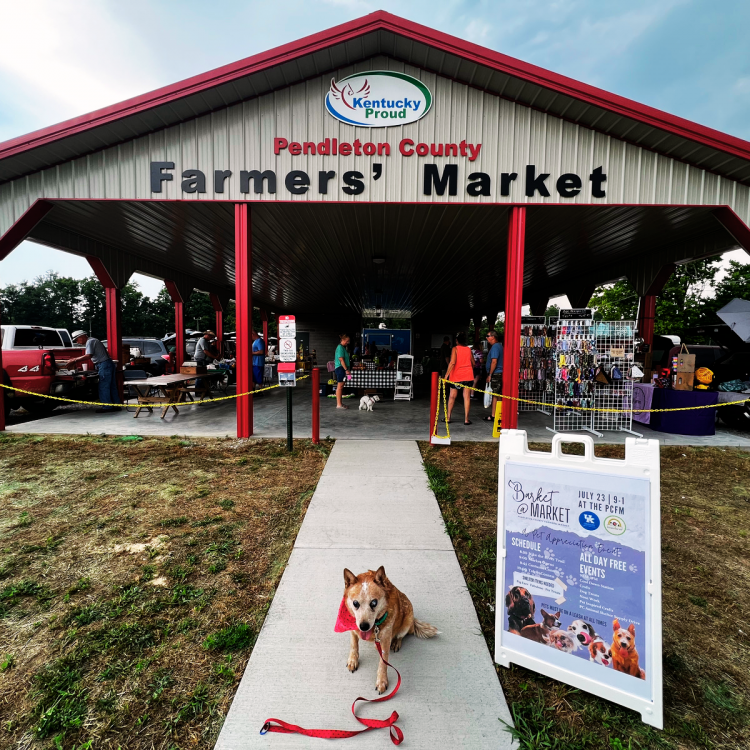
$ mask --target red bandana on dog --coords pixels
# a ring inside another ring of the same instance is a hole
[[[346,605],[346,598],[344,597],[341,602],[334,630],[337,632],[344,632],[359,629],[354,618],[351,614]],[[360,631],[361,637],[365,640],[369,640],[372,634],[372,630]]]

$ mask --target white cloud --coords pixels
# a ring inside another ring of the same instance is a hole
[[[9,102],[6,98],[5,105],[27,111],[33,128],[44,127],[53,121],[72,117],[122,100],[154,88],[157,80],[153,73],[155,65],[152,53],[134,28],[120,20],[116,20],[110,10],[114,6],[94,0],[78,0],[74,3],[55,0],[26,0],[22,3],[4,3],[2,9],[2,26],[0,32],[0,76],[13,83]]]

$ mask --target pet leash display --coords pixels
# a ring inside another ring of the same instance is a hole
[[[374,633],[375,637],[374,641],[380,658],[387,667],[392,667],[398,676],[398,680],[394,689],[389,694],[376,699],[356,698],[351,709],[354,717],[367,728],[360,730],[342,730],[308,729],[274,718],[267,719],[260,731],[261,736],[267,733],[301,734],[306,736],[327,739],[340,739],[352,737],[374,729],[380,729],[389,728],[390,737],[393,744],[398,746],[403,742],[404,736],[402,730],[395,724],[399,717],[395,710],[388,719],[383,720],[362,718],[356,715],[356,706],[359,701],[378,703],[389,700],[395,696],[401,685],[401,676],[398,670],[384,659],[378,635],[380,628],[376,626]]]

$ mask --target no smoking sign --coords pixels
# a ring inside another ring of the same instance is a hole
[[[296,339],[292,338],[280,339],[280,350],[279,354],[281,362],[292,362],[296,361]]]

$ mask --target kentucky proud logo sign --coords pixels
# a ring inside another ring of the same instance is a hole
[[[432,104],[432,95],[428,88],[414,77],[401,73],[389,71],[370,71],[346,77],[337,82],[333,79],[325,100],[326,109],[335,118],[348,124],[367,127],[383,127],[406,124],[417,121],[427,114]]]

